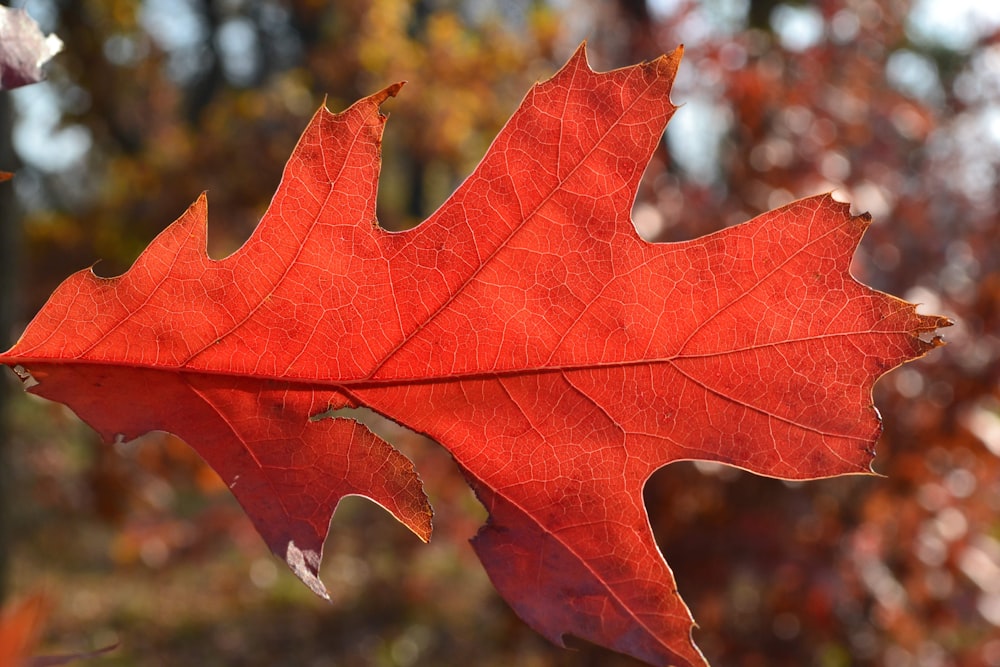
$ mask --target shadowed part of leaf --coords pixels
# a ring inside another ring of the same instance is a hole
[[[329,601],[330,597],[328,592],[318,575],[321,557],[316,551],[310,550],[304,551],[295,545],[294,540],[288,543],[285,559],[293,573],[317,595]]]

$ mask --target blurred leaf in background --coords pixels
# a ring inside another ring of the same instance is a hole
[[[23,9],[12,9],[0,6],[0,90],[8,90],[40,81],[45,77],[42,68],[62,47],[62,41],[55,35],[43,35],[37,24]]]

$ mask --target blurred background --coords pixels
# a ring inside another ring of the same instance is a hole
[[[633,213],[638,230],[652,240],[687,240],[804,196],[830,190],[876,218],[854,260],[858,279],[955,319],[946,347],[884,378],[874,393],[886,423],[874,468],[883,475],[788,484],[713,465],[675,464],[657,473],[645,490],[652,526],[697,622],[695,639],[714,665],[1000,666],[1000,221],[1000,4],[967,0],[704,0],[534,1],[524,0],[35,0],[17,3],[66,43],[44,83],[0,95],[0,168],[18,173],[0,188],[0,333],[7,346],[66,274],[95,263],[100,275],[116,275],[205,189],[211,202],[210,253],[220,258],[240,245],[262,215],[299,133],[323,100],[335,111],[399,79],[410,83],[390,102],[378,211],[384,226],[410,227],[440,204],[476,163],[531,84],[554,73],[583,38],[595,70],[649,60],[683,42],[687,51],[671,98],[681,105],[647,171]],[[219,480],[182,442],[156,434],[125,445],[107,445],[63,407],[24,396],[12,374],[4,372],[0,478],[0,570],[7,600],[42,591],[51,602],[43,651],[84,651],[120,641],[119,648],[93,665],[509,666],[638,665],[635,661],[582,645],[577,653],[552,647],[521,623],[494,592],[467,543],[485,516],[442,448],[397,429],[394,441],[415,460],[436,510],[434,542],[424,546],[373,503],[348,498],[334,519],[322,573],[334,602],[319,602],[270,554]]]

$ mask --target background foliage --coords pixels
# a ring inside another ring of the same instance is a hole
[[[853,269],[861,280],[955,318],[947,347],[879,382],[875,398],[887,422],[873,476],[787,484],[716,466],[675,464],[657,474],[645,492],[655,533],[700,626],[694,636],[712,662],[722,665],[1000,665],[1000,394],[1000,270],[997,169],[1000,162],[1000,18],[961,2],[851,0],[563,1],[361,0],[32,0],[27,9],[67,44],[51,70],[51,81],[0,98],[0,169],[17,170],[16,180],[0,186],[3,244],[0,334],[12,339],[63,276],[96,261],[99,274],[115,275],[204,189],[211,203],[210,252],[218,258],[238,247],[265,208],[300,130],[325,97],[334,111],[398,79],[411,83],[390,103],[378,214],[384,225],[403,229],[434,209],[472,168],[531,83],[552,73],[584,37],[595,69],[607,69],[649,59],[684,42],[687,54],[672,98],[682,105],[647,173],[633,215],[646,237],[679,241],[731,224],[798,197],[832,189],[875,217]],[[53,602],[46,647],[76,651],[121,641],[121,648],[96,664],[343,665],[629,665],[635,662],[586,647],[578,654],[554,649],[519,622],[492,590],[466,542],[484,516],[442,449],[401,431],[397,443],[415,459],[437,512],[435,542],[424,547],[376,506],[352,498],[337,512],[324,570],[334,604],[318,602],[270,555],[217,478],[181,442],[158,434],[127,445],[106,446],[60,406],[30,400],[8,378],[4,450],[7,588],[15,596],[43,589]]]

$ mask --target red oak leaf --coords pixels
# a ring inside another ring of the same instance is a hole
[[[13,667],[23,667],[27,662],[39,639],[51,606],[48,600],[37,594],[22,601],[9,603],[0,609],[0,665],[9,665]]]
[[[376,500],[423,538],[429,534],[429,511],[416,474],[405,457],[349,419],[322,419],[341,408],[366,406],[432,437],[450,450],[491,515],[473,544],[498,590],[528,623],[555,643],[572,634],[655,664],[704,665],[691,637],[692,620],[652,536],[642,498],[643,485],[655,470],[675,460],[719,461],[769,476],[799,480],[868,471],[880,425],[870,392],[879,375],[939,344],[920,336],[948,323],[944,318],[917,315],[914,306],[856,283],[847,268],[868,222],[825,195],[806,199],[699,240],[653,245],[636,236],[629,214],[643,169],[674,110],[668,96],[681,52],[610,73],[593,73],[581,48],[555,77],[533,88],[468,180],[423,225],[402,234],[379,229],[374,211],[383,118],[377,107],[401,88],[396,84],[336,115],[320,109],[296,146],[270,208],[245,246],[223,260],[207,258],[205,197],[155,239],[127,273],[108,280],[82,270],[62,284],[1,363],[17,366],[33,392],[65,403],[109,440],[159,429],[175,433],[200,452],[228,483],[271,548],[316,592],[324,593],[317,574],[327,524],[341,496],[354,493]]]
[[[55,667],[100,656],[117,648],[117,643],[97,650],[56,655],[28,657],[33,653],[51,609],[51,601],[41,594],[34,594],[26,599],[5,605],[0,611],[0,665],[7,667]]]

